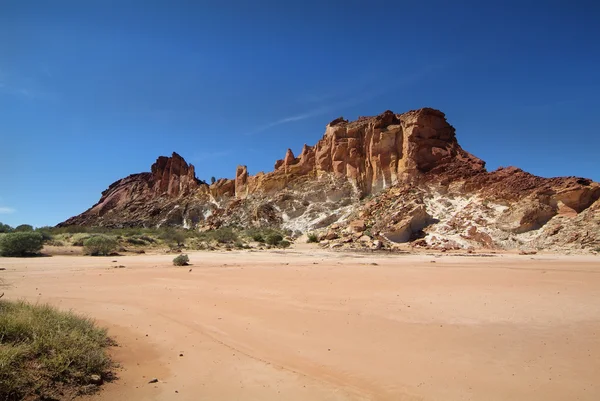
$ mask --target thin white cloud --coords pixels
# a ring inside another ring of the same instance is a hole
[[[397,89],[402,86],[407,86],[415,83],[421,80],[429,74],[446,66],[446,63],[437,65],[429,65],[414,73],[405,76],[395,81],[381,79],[382,85],[379,89],[368,91],[355,90],[360,93],[360,96],[356,96],[335,102],[331,102],[330,104],[318,107],[299,114],[282,118],[258,127],[250,131],[245,133],[245,135],[251,135],[256,134],[277,126],[289,123],[304,120],[313,117],[329,113],[343,108],[357,105]],[[323,100],[331,98],[331,94],[324,94]],[[314,99],[319,98],[316,95]]]
[[[15,212],[16,210],[14,208],[6,207],[0,207],[0,214],[11,214]]]
[[[32,100],[35,99],[47,99],[52,100],[56,99],[56,95],[52,93],[37,89],[38,86],[33,78],[20,76],[21,75],[15,74],[10,75],[5,71],[0,69],[0,95],[2,94],[19,98]]]

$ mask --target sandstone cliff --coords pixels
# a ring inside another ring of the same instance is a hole
[[[97,204],[85,212],[68,220],[60,225],[144,226],[181,225],[189,228],[206,229],[227,225],[276,225],[300,232],[330,228],[330,237],[342,239],[344,246],[363,246],[367,236],[379,245],[409,242],[416,246],[451,248],[485,247],[492,248],[536,247],[543,248],[600,246],[600,223],[598,219],[600,185],[587,179],[571,177],[550,179],[537,177],[512,167],[487,172],[483,161],[463,150],[457,142],[454,129],[440,111],[426,108],[401,114],[388,111],[374,117],[362,117],[351,123],[340,117],[329,123],[321,140],[314,146],[305,145],[297,158],[289,148],[283,159],[276,161],[272,172],[249,175],[246,166],[237,166],[234,179],[221,179],[210,185],[197,179],[194,168],[175,153],[170,157],[159,157],[148,173],[134,174],[110,185]]]

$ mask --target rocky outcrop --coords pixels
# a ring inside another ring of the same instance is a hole
[[[537,177],[512,166],[487,173],[483,161],[463,150],[457,142],[455,131],[440,111],[426,108],[398,114],[388,111],[373,117],[363,117],[351,122],[340,117],[328,123],[322,138],[313,146],[305,145],[297,156],[289,148],[271,172],[249,175],[246,166],[238,166],[233,179],[218,179],[210,185],[196,178],[195,169],[176,153],[169,157],[158,157],[150,172],[131,175],[110,185],[96,205],[60,225],[143,226],[178,225],[200,229],[216,228],[224,225],[247,226],[278,226],[298,232],[316,230],[327,247],[392,247],[404,244],[442,249],[479,248],[600,248],[600,185],[588,179],[576,177],[550,178]]]
[[[195,177],[195,169],[193,165],[189,164],[178,154],[174,152],[171,157],[160,156],[157,160],[151,167],[152,181],[152,186],[156,194],[165,194],[170,197],[184,196],[190,194],[197,189],[201,182]]]

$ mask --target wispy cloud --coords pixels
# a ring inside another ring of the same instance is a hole
[[[39,85],[36,85],[33,79],[29,77],[24,77],[17,74],[10,74],[4,70],[0,69],[0,94],[17,97],[22,99],[26,99],[30,100],[35,99],[55,99],[56,95],[55,94],[38,89]]]
[[[312,95],[309,97],[312,102],[331,100],[328,104],[319,106],[295,115],[285,117],[265,124],[245,133],[245,135],[253,135],[277,126],[303,120],[332,112],[341,109],[357,105],[366,102],[384,94],[398,89],[399,87],[411,85],[418,82],[434,72],[445,67],[446,63],[442,64],[428,65],[413,73],[405,75],[395,80],[379,78],[382,83],[378,88],[367,90],[363,88],[354,88],[353,93],[360,93],[360,95],[349,96],[340,91],[338,95],[331,92],[325,93],[321,96],[317,95]],[[341,99],[335,102],[335,98]]]
[[[16,210],[14,208],[6,207],[0,207],[0,214],[11,214],[15,212]]]

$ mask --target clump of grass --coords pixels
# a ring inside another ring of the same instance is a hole
[[[84,390],[89,391],[89,385],[110,379],[113,365],[107,353],[107,349],[112,343],[104,329],[96,327],[92,320],[78,316],[70,312],[62,312],[48,305],[33,305],[22,301],[14,302],[2,300],[0,304],[0,399],[10,401],[26,399],[57,399],[64,390],[77,394]]]
[[[307,238],[307,243],[315,243],[319,242],[317,234],[313,233],[308,233]]]
[[[179,255],[173,259],[173,265],[178,266],[187,266],[189,263],[189,258],[187,254],[181,254]]]

